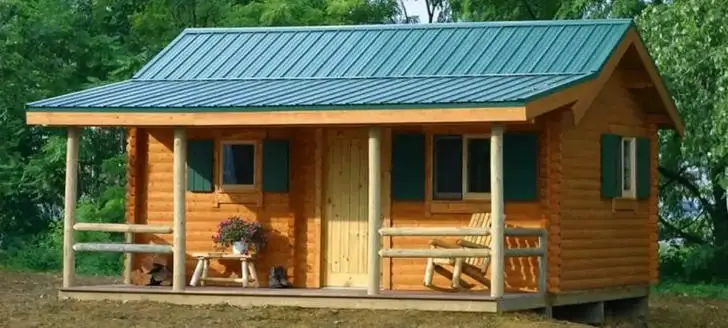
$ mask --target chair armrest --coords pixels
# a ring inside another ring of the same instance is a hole
[[[485,249],[489,248],[489,246],[475,243],[469,241],[463,240],[458,240],[457,243],[460,247],[472,248]]]
[[[462,248],[456,244],[457,243],[449,242],[439,239],[434,239],[429,242],[430,246],[445,248]]]

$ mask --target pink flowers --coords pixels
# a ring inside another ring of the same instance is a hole
[[[234,216],[222,221],[218,225],[218,230],[217,234],[212,236],[212,240],[217,244],[225,247],[232,245],[233,242],[240,241],[246,243],[254,243],[259,245],[262,247],[265,242],[264,230],[261,224],[257,222],[246,221],[236,216]]]

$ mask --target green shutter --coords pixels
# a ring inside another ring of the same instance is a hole
[[[268,139],[263,141],[262,174],[262,192],[287,192],[289,187],[289,140],[276,140]]]
[[[405,201],[419,201],[424,200],[425,192],[425,135],[421,133],[395,133],[392,137],[391,174],[391,194],[392,200]]]
[[[538,160],[539,154],[538,135],[535,133],[504,133],[503,150],[503,189],[505,201],[530,201],[537,200],[538,196]]]
[[[601,195],[605,198],[615,198],[621,196],[621,180],[620,161],[621,137],[613,134],[603,134],[601,137]]]
[[[645,199],[650,196],[651,174],[651,159],[650,138],[637,138],[636,151],[636,194],[638,199]]]
[[[189,140],[187,150],[187,190],[195,192],[213,192],[212,178],[213,172],[213,140]]]

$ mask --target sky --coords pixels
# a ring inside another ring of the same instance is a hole
[[[421,23],[427,23],[427,11],[426,7],[425,0],[403,0],[406,9],[409,16],[419,16]]]

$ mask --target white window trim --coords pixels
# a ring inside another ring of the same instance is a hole
[[[636,139],[635,137],[623,137],[620,141],[620,187],[622,198],[636,198]],[[624,145],[625,141],[629,141],[630,147],[630,188],[625,190],[624,181],[624,149]]]
[[[258,167],[257,164],[258,158],[258,143],[254,140],[223,140],[225,141],[220,141],[218,150],[220,158],[218,168],[221,191],[246,191],[255,189],[256,179]],[[239,145],[241,144],[246,144],[253,145],[254,156],[253,171],[253,184],[224,184],[224,152],[223,150],[225,145]]]
[[[462,137],[462,190],[462,200],[491,200],[491,193],[473,192],[468,192],[468,143],[470,139],[487,139],[489,142],[491,135],[488,133],[484,134],[463,134]]]

